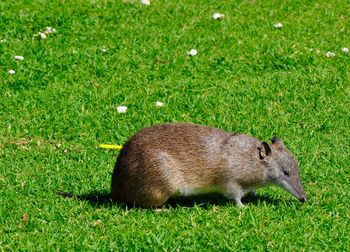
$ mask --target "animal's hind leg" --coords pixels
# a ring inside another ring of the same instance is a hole
[[[139,206],[143,208],[157,207],[161,206],[165,204],[169,197],[169,193],[160,189],[156,189],[144,194],[146,196],[144,197],[138,197],[138,199],[136,199],[134,203]]]

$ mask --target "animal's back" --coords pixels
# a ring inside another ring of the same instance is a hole
[[[189,148],[184,147],[184,145],[192,147],[207,147],[210,141],[224,140],[231,134],[224,131],[216,128],[188,123],[175,123],[173,124],[167,124],[159,125],[143,129],[135,134],[127,143],[137,142],[138,146],[142,148],[156,148],[163,149],[169,151],[178,151],[180,152]]]

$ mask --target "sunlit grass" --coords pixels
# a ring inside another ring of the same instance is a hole
[[[0,4],[0,250],[195,250],[269,250],[346,251],[349,247],[350,162],[349,158],[350,116],[349,54],[341,50],[350,46],[348,2],[344,1],[208,1],[152,1],[148,7],[136,1],[5,1]],[[246,209],[239,209],[222,197],[208,196],[173,201],[165,206],[169,211],[160,212],[140,209],[129,209],[122,205],[68,199],[55,195],[58,189],[79,195],[106,195],[110,188],[111,173],[118,152],[99,148],[99,144],[122,144],[139,129],[158,123],[183,121],[209,125],[232,131],[240,131],[268,141],[275,133],[282,138],[298,159],[308,202],[302,204],[278,188],[261,189],[256,199],[245,198]],[[57,28],[57,33],[49,34],[45,40],[35,35],[49,27]],[[226,15],[220,20],[213,20],[212,15],[218,12]],[[118,113],[117,106],[127,106],[126,113]],[[197,49],[197,55],[190,57],[188,51]],[[272,26],[279,22],[284,25],[280,30]],[[24,61],[14,60],[15,55],[24,56]],[[327,51],[333,52],[335,57],[325,57]],[[156,101],[163,102],[163,107],[156,106]],[[17,73],[11,75],[7,72],[12,69]]]

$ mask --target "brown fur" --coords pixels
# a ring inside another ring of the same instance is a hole
[[[244,193],[270,183],[267,171],[268,164],[267,159],[261,160],[261,141],[242,134],[233,134],[211,127],[185,123],[175,123],[155,126],[143,129],[130,138],[126,143],[121,151],[116,163],[112,178],[112,185],[111,196],[113,200],[125,202],[143,207],[155,207],[164,204],[170,197],[209,192],[219,192],[236,201],[237,205],[242,205],[240,199]]]

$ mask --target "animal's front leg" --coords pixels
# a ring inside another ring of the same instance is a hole
[[[244,192],[240,186],[238,185],[229,185],[226,187],[226,191],[225,193],[227,198],[235,202],[236,206],[240,207],[244,207],[243,202],[242,204],[241,200],[243,196]]]

